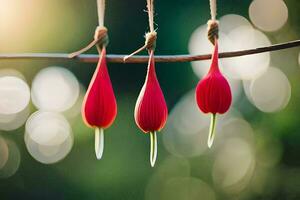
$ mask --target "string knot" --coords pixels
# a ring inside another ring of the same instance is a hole
[[[209,20],[207,23],[208,27],[207,28],[207,36],[209,41],[214,45],[215,43],[215,39],[218,39],[219,37],[219,24],[217,20]]]
[[[154,50],[156,46],[157,33],[156,31],[152,31],[145,34],[145,48],[148,50]]]
[[[94,38],[94,40],[89,44],[85,47],[75,52],[69,54],[68,58],[73,58],[87,51],[92,48],[92,47],[96,45],[99,52],[101,52],[101,50],[102,48],[107,46],[109,41],[108,37],[107,32],[108,31],[106,27],[102,26],[98,26],[95,31]]]
[[[156,31],[151,31],[145,34],[145,44],[141,47],[129,55],[124,57],[124,62],[129,58],[134,55],[144,50],[145,49],[146,49],[150,51],[150,50],[154,50],[156,46],[156,43],[157,35]]]
[[[100,47],[107,46],[109,42],[108,33],[107,35],[108,29],[106,27],[102,26],[98,26],[95,31],[94,37],[94,41],[97,41],[97,45]]]

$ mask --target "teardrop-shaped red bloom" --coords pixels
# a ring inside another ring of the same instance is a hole
[[[212,63],[209,71],[207,75],[201,80],[199,82],[196,89],[196,99],[198,106],[202,112],[207,113],[218,114],[216,113],[222,114],[228,111],[231,104],[232,99],[231,90],[228,82],[219,69],[218,62],[218,44],[216,39],[214,51],[212,58]]]
[[[153,51],[151,51],[148,65],[148,69],[146,79],[138,98],[136,103],[135,110],[135,119],[136,123],[141,130],[146,133],[151,132],[157,131],[161,130],[164,126],[166,122],[168,114],[168,111],[164,96],[156,76],[155,67],[154,55]]]
[[[117,112],[117,106],[115,97],[111,82],[108,71],[106,61],[106,50],[104,46],[101,53],[98,64],[91,81],[84,99],[82,107],[82,116],[85,122],[88,126],[93,127],[108,128],[113,122],[116,116]]]

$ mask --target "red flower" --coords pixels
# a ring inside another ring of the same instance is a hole
[[[136,103],[135,110],[135,121],[138,126],[142,131],[146,133],[150,132],[151,142],[151,165],[153,166],[155,162],[156,156],[156,131],[160,131],[164,126],[166,122],[168,114],[168,111],[164,96],[156,76],[155,67],[154,54],[151,50],[150,54],[146,79],[138,98]]]
[[[138,98],[136,103],[135,110],[135,119],[136,123],[141,130],[146,133],[150,132],[159,131],[163,128],[166,122],[167,118],[168,112],[164,96],[156,76],[155,68],[155,64],[154,60],[153,51],[151,51],[148,66],[148,70],[146,79]]]
[[[91,81],[84,99],[82,107],[82,115],[83,119],[87,126],[91,127],[96,129],[96,138],[95,145],[97,158],[100,159],[102,155],[103,147],[103,141],[100,139],[103,139],[103,130],[109,127],[113,122],[116,116],[117,112],[117,106],[115,97],[111,82],[107,68],[106,59],[106,51],[105,46],[101,52],[98,64]],[[102,147],[98,146],[102,144]]]
[[[212,118],[209,136],[208,141],[208,146],[211,147],[214,137],[214,133],[216,118],[216,114],[223,114],[228,111],[231,104],[232,99],[231,90],[228,82],[222,74],[219,69],[218,62],[218,43],[215,39],[215,45],[214,52],[212,58],[212,63],[210,69],[208,73],[198,84],[196,90],[196,99],[198,106],[202,112],[207,113],[212,113]]]

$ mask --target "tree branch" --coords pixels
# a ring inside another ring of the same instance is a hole
[[[69,54],[61,53],[14,53],[12,54],[0,54],[0,60],[34,59],[59,60],[74,60],[82,62],[90,63],[94,63],[98,62],[99,55],[93,54],[83,54],[73,58],[69,58]],[[219,53],[219,57],[222,58],[236,57],[249,55],[280,50],[296,47],[300,46],[300,40],[295,40],[289,42],[277,44],[269,46],[262,47],[238,51],[225,52]],[[206,54],[202,55],[159,55],[155,56],[155,62],[187,62],[203,60],[207,60],[211,58],[211,54]],[[133,56],[127,59],[125,63],[144,63],[148,62],[148,56]],[[127,55],[107,54],[107,62],[118,63],[124,63],[123,57]]]

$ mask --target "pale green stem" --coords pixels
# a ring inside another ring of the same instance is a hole
[[[211,114],[211,119],[209,132],[208,141],[208,146],[210,149],[212,145],[214,140],[215,134],[216,123],[216,119],[217,115],[215,114]]]
[[[95,127],[95,151],[97,159],[100,160],[103,154],[104,148],[104,132],[103,128],[101,128],[97,127],[96,129]]]
[[[150,132],[150,159],[151,167],[154,167],[157,156],[157,140],[156,131],[152,132]]]

